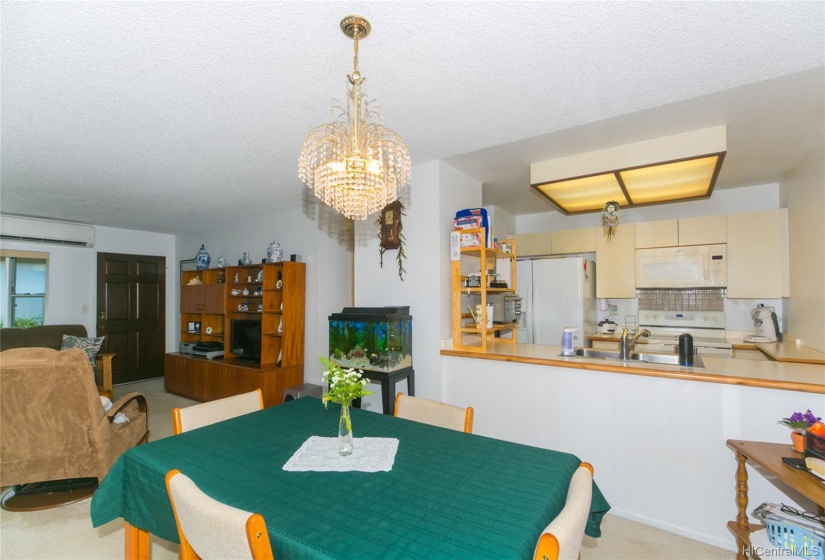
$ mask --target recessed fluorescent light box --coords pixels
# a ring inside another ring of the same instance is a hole
[[[692,132],[531,164],[531,187],[550,200],[566,214],[601,211],[607,201],[614,200],[622,207],[640,206],[706,198],[710,197],[726,153],[726,128],[724,125]]]

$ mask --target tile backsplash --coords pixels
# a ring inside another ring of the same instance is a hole
[[[715,311],[725,311],[726,288],[702,288],[700,289],[637,289],[638,309],[661,310]]]

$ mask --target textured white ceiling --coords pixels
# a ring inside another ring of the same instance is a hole
[[[816,134],[822,135],[823,68],[825,64],[825,3],[817,2],[12,2],[0,3],[0,112],[0,211],[10,213],[169,233],[197,230],[227,217],[306,205],[307,190],[297,178],[297,157],[306,132],[330,118],[330,99],[344,97],[353,44],[337,28],[342,15],[359,12],[371,21],[374,33],[361,44],[360,60],[369,96],[378,99],[386,125],[406,138],[415,164],[442,158],[484,181],[484,201],[519,214],[553,209],[529,192],[529,162],[721,124],[729,124],[728,154],[718,188],[774,181]],[[782,157],[762,157],[779,146]]]

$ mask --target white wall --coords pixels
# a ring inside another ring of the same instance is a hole
[[[806,345],[825,352],[825,223],[823,219],[825,213],[825,153],[820,136],[818,146],[805,156],[782,185],[782,195],[788,209],[789,256],[791,275],[791,288],[786,311],[788,322],[784,329],[787,334],[786,340],[799,339]]]
[[[474,406],[474,434],[570,453],[594,465],[595,480],[613,508],[610,512],[730,550],[735,542],[725,524],[736,517],[735,487],[736,455],[724,445],[727,439],[736,439],[790,443],[789,430],[776,422],[796,410],[825,410],[825,395],[556,367],[444,356],[444,401],[459,406]],[[749,512],[763,501],[794,502],[751,468],[749,472]]]
[[[320,370],[318,366],[318,355],[328,355],[327,316],[349,304],[350,282],[350,252],[349,247],[350,229],[345,219],[310,198],[302,209],[276,211],[263,215],[245,217],[198,231],[177,236],[177,251],[181,259],[193,258],[203,243],[211,257],[211,267],[215,267],[219,257],[223,255],[228,265],[236,265],[244,252],[249,252],[252,261],[259,263],[266,258],[266,251],[272,240],[277,240],[283,249],[285,260],[292,254],[299,254],[306,265],[305,382],[320,383]],[[175,324],[179,325],[179,279],[176,273],[174,294],[176,299],[172,308]],[[177,326],[174,333],[180,332]]]
[[[496,206],[486,206],[488,213],[488,217],[492,226],[492,233],[494,238],[503,239],[513,237],[516,233],[516,216]]]
[[[441,400],[441,337],[449,337],[449,295],[450,277],[449,254],[449,232],[452,228],[452,220],[457,210],[481,205],[481,183],[438,160],[413,167],[410,189],[405,192],[402,198],[405,215],[402,221],[405,240],[404,282],[399,278],[395,250],[385,252],[383,270],[379,265],[379,246],[374,218],[356,222],[355,273],[355,306],[369,306],[410,305],[413,328],[413,365],[415,373],[416,396]],[[365,399],[363,408],[381,411],[378,394]],[[379,387],[375,385],[370,388],[378,392]],[[401,383],[399,390],[404,392],[405,388]]]
[[[620,223],[632,223],[689,217],[745,212],[753,212],[780,208],[779,191],[779,184],[768,184],[731,189],[715,190],[709,199],[686,202],[622,209],[619,213]],[[566,216],[556,211],[516,216],[516,234],[552,231],[589,227],[595,227],[600,224],[601,216],[598,212]]]
[[[97,253],[101,252],[165,257],[167,262],[166,304],[167,308],[166,335],[167,351],[175,346],[177,329],[174,316],[169,310],[177,309],[175,295],[177,262],[173,235],[95,226],[95,244],[94,248],[73,247],[51,244],[2,241],[2,248],[49,253],[46,312],[44,319],[47,324],[83,324],[91,336],[96,335],[97,279]],[[84,306],[88,306],[88,311],[83,311]]]

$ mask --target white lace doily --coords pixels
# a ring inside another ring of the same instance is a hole
[[[338,452],[338,437],[329,438],[310,436],[287,462],[282,469],[286,471],[354,471],[370,472],[391,471],[398,446],[400,440],[393,438],[353,438],[353,454],[346,456],[341,456]]]

